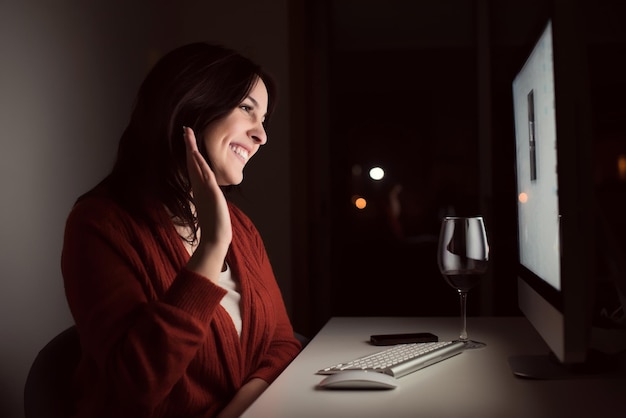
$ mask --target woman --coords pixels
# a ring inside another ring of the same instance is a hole
[[[252,402],[298,353],[301,345],[296,340],[259,233],[249,219],[224,197],[223,188],[241,183],[245,164],[267,140],[264,124],[271,113],[276,98],[272,81],[257,65],[231,50],[206,44],[191,44],[170,52],[157,63],[140,88],[129,124],[122,136],[114,169],[106,179],[77,201],[67,220],[62,259],[62,268],[68,302],[79,332],[83,354],[76,376],[76,417],[218,417],[237,416]]]

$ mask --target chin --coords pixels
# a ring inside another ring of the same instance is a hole
[[[223,185],[228,186],[235,186],[240,185],[243,181],[243,175],[240,176],[227,178]]]
[[[216,173],[216,179],[219,186],[236,186],[242,183],[244,177],[242,172],[224,173],[226,172]]]

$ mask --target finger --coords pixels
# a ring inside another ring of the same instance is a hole
[[[200,192],[206,187],[214,193],[219,190],[216,177],[212,169],[204,157],[199,151],[195,139],[195,135],[192,129],[184,126],[184,136],[186,143],[187,152],[186,153],[188,170],[192,187],[196,192]]]
[[[197,145],[195,135],[192,129],[187,127],[183,127],[183,138],[185,142],[185,145],[187,152],[188,157],[193,151],[197,150]]]
[[[192,154],[192,158],[198,171],[202,178],[208,180],[213,178],[213,173],[210,167],[202,155],[196,150]]]
[[[201,170],[205,170],[212,171],[206,160],[200,153],[197,144],[196,138],[193,129],[187,127],[183,127],[184,134],[184,138],[186,143],[187,149],[187,153],[188,157],[193,159],[193,160]]]
[[[198,164],[197,158],[194,158],[194,153],[198,152],[197,144],[196,142],[195,135],[192,129],[187,127],[183,127],[183,137],[185,142],[186,150],[186,154],[188,166],[188,169],[196,168],[194,170],[198,172],[202,170]]]

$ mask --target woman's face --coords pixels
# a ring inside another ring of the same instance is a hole
[[[243,168],[249,160],[267,140],[265,129],[263,125],[268,105],[268,93],[264,83],[259,77],[248,95],[241,103],[223,118],[209,125],[202,138],[211,165],[220,186],[237,185],[243,181]]]

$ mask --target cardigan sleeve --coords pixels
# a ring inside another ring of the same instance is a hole
[[[81,337],[82,348],[95,364],[98,376],[104,377],[103,385],[109,393],[130,409],[140,411],[150,409],[161,402],[184,373],[204,339],[212,316],[219,305],[225,291],[208,280],[184,268],[176,273],[147,268],[136,248],[142,240],[141,232],[135,233],[130,218],[113,204],[87,200],[76,204],[67,220],[62,257],[62,268],[67,299]],[[165,281],[162,277],[149,276],[173,274],[173,282],[165,291],[163,297],[157,298],[150,280]]]

